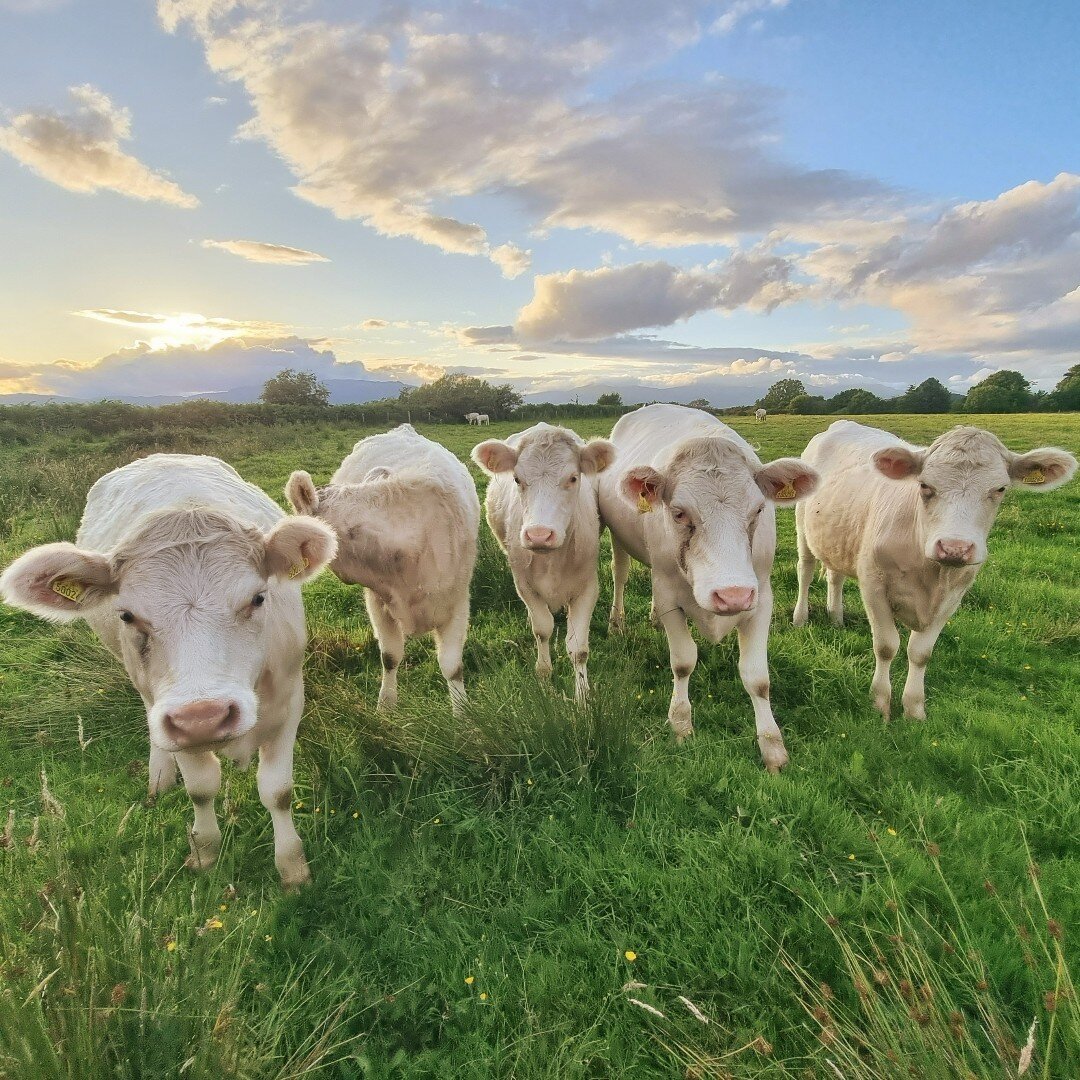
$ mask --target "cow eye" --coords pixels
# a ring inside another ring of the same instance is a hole
[[[573,475],[569,477],[568,483],[572,484],[577,483],[578,479],[577,475]]]
[[[673,509],[672,514],[673,520],[680,525],[684,525],[688,523],[688,515],[684,510],[678,509]]]
[[[135,619],[134,615],[129,611],[124,610],[120,614],[120,618],[122,622],[129,624],[134,623]]]
[[[520,477],[515,474],[514,477],[514,481],[516,485],[520,487],[521,485],[521,481]]]
[[[920,490],[923,496],[927,498],[933,497],[936,493],[932,487],[925,483],[920,483]]]
[[[995,489],[995,494],[1003,494],[1007,490],[1007,486],[1003,486]]]
[[[265,602],[266,597],[264,593],[256,593],[250,602],[253,607],[261,607]]]

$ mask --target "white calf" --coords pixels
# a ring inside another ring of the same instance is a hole
[[[397,703],[397,673],[407,637],[433,632],[437,645],[440,669],[447,682],[455,713],[465,699],[462,656],[469,619],[469,588],[476,557],[480,507],[473,480],[466,467],[446,448],[425,438],[406,423],[391,431],[360,440],[326,486],[317,489],[308,473],[299,471],[291,475],[285,493],[294,510],[324,520],[338,535],[338,550],[330,568],[344,583],[363,585],[367,610],[381,651],[383,672],[379,708],[392,709]]]
[[[550,639],[554,624],[553,613],[567,609],[566,648],[574,666],[576,697],[582,701],[588,690],[589,625],[598,595],[598,555],[600,530],[595,477],[614,460],[614,446],[602,439],[585,443],[571,430],[540,423],[503,441],[489,440],[474,448],[472,457],[492,478],[486,494],[487,518],[492,531],[507,556],[518,594],[527,607],[537,647],[536,674],[547,678],[551,673]]]
[[[776,772],[787,762],[786,747],[771,710],[767,650],[772,601],[770,578],[776,543],[774,500],[788,505],[814,491],[818,475],[798,458],[785,458],[764,466],[744,439],[709,413],[673,405],[652,405],[626,415],[617,422],[611,436],[618,455],[616,467],[601,475],[599,489],[601,517],[612,533],[614,594],[610,625],[617,630],[624,620],[624,590],[631,556],[651,567],[654,613],[667,632],[674,683],[668,718],[680,741],[694,731],[688,685],[697,660],[697,648],[686,624],[689,617],[708,639],[719,642],[733,627],[739,632],[741,678],[754,706],[759,747],[768,770]]]
[[[765,422],[767,417],[767,413],[766,409],[762,408],[758,408],[754,414],[757,421],[761,422]]]
[[[819,559],[825,565],[828,581],[828,611],[835,625],[843,625],[843,587],[846,577],[857,577],[873,635],[876,663],[871,693],[876,707],[888,720],[892,701],[890,665],[900,646],[897,620],[911,631],[907,651],[909,667],[902,700],[906,716],[925,719],[925,670],[940,632],[959,605],[987,557],[987,537],[1007,488],[1018,484],[1045,491],[1066,483],[1076,470],[1076,458],[1061,449],[1043,448],[1019,455],[1007,449],[996,436],[976,428],[960,426],[939,436],[928,448],[913,446],[884,431],[841,419],[810,440],[803,457],[822,474],[822,486],[796,512],[799,553],[799,597],[793,620],[798,627],[807,623],[809,588]]]
[[[150,793],[172,786],[177,763],[195,808],[188,866],[204,869],[215,861],[222,841],[214,807],[221,776],[216,750],[245,768],[258,749],[258,790],[274,824],[275,861],[284,885],[296,887],[309,879],[308,867],[291,816],[293,750],[304,698],[301,670],[306,636],[299,584],[315,576],[334,555],[336,542],[330,529],[309,518],[289,518],[260,490],[247,483],[229,466],[215,458],[159,454],[134,462],[99,479],[90,490],[76,543],[45,544],[24,554],[0,576],[0,594],[6,602],[57,622],[84,618],[121,662],[145,704],[151,741]]]

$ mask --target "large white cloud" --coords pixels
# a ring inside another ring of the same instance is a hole
[[[200,202],[161,173],[155,171],[122,149],[121,144],[131,139],[131,116],[129,110],[115,105],[107,95],[91,85],[71,87],[70,94],[75,106],[71,113],[62,113],[49,109],[32,110],[14,116],[9,125],[0,129],[0,148],[45,178],[70,191],[88,193],[104,189],[145,201],[155,201],[182,208],[195,208]]]
[[[702,311],[717,308],[730,310],[742,306],[768,311],[794,294],[788,261],[773,255],[752,252],[736,254],[717,268],[680,269],[663,261],[539,276],[534,281],[534,297],[519,313],[515,327],[519,339],[526,342],[600,338],[645,327],[668,326]]]

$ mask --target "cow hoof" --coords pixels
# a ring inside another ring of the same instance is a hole
[[[771,774],[779,774],[783,768],[787,766],[789,758],[786,748],[782,743],[777,745],[771,742],[760,747],[763,761],[767,770]]]
[[[925,704],[922,702],[904,702],[904,714],[907,719],[922,721],[926,720]]]
[[[874,703],[874,707],[881,715],[885,722],[891,721],[891,701],[887,699],[875,698]]]
[[[219,853],[217,849],[211,850],[204,849],[200,851],[192,851],[185,860],[185,867],[189,870],[197,872],[204,872],[209,870],[215,865]]]
[[[625,621],[624,616],[612,614],[609,618],[608,629],[609,634],[616,635],[621,635],[625,629]]]
[[[830,614],[830,620],[833,627],[838,628],[843,628],[844,624],[844,617],[842,613],[840,614]]]
[[[311,882],[311,874],[306,860],[301,859],[298,864],[294,863],[288,867],[278,867],[283,890],[292,893],[297,892]]]
[[[538,664],[535,669],[535,673],[538,679],[545,682],[549,682],[551,679],[553,669],[551,665],[543,666]]]
[[[809,617],[808,609],[804,609],[796,608],[793,614],[792,622],[795,627],[801,628],[807,625]]]
[[[675,739],[676,745],[681,745],[694,735],[694,730],[692,726],[689,726],[684,729],[675,729]]]

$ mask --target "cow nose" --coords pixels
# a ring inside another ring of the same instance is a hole
[[[528,544],[541,547],[551,547],[555,545],[556,535],[554,530],[545,526],[532,526],[525,529],[525,537]]]
[[[736,613],[749,610],[754,604],[756,597],[756,589],[745,587],[732,587],[713,590],[711,597],[712,604],[715,611],[722,614]]]
[[[975,555],[976,545],[970,541],[954,539],[946,539],[936,541],[934,552],[935,559],[942,562],[957,564],[967,564],[973,561]]]
[[[235,702],[222,699],[205,699],[187,703],[165,714],[164,727],[167,734],[178,747],[189,747],[222,741],[229,738],[235,733],[239,720],[240,710]]]

